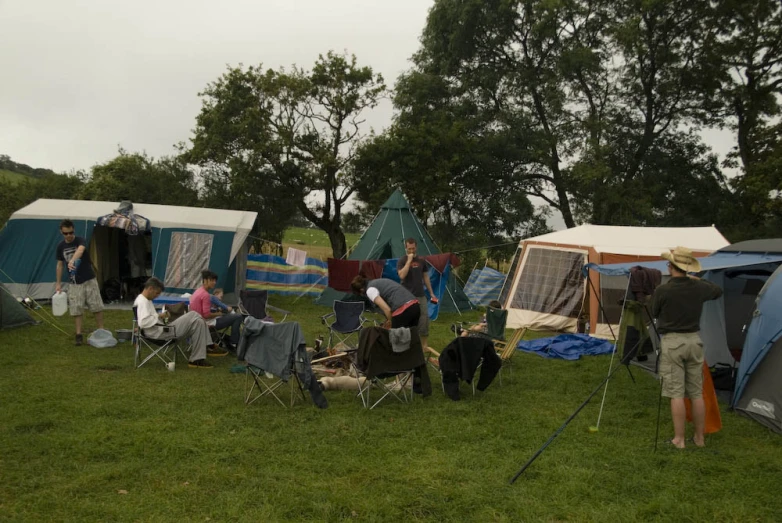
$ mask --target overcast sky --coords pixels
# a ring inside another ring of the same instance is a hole
[[[392,86],[398,75],[410,67],[410,56],[417,50],[431,0],[136,0],[128,3],[111,0],[0,0],[0,29],[3,35],[0,50],[0,152],[21,163],[65,173],[73,169],[86,169],[115,157],[119,145],[130,152],[145,151],[154,157],[175,153],[174,144],[189,139],[201,104],[197,93],[226,70],[226,65],[263,65],[272,68],[294,64],[309,69],[321,53],[346,50],[356,55],[360,65],[371,65]],[[366,116],[368,124],[378,132],[390,123],[393,108],[388,100]],[[733,145],[730,132],[706,132],[703,137],[721,157]],[[552,224],[561,228],[558,214]]]
[[[309,69],[318,57],[330,50],[355,53],[360,65],[370,65],[392,85],[398,75],[410,67],[409,57],[418,49],[420,35],[432,0],[166,0],[121,2],[110,0],[0,0],[0,25],[3,43],[0,54],[0,152],[21,163],[67,172],[72,169],[86,169],[116,156],[118,144],[131,152],[144,151],[154,156],[174,154],[174,144],[189,139],[201,104],[197,93],[226,70],[226,65],[258,65],[274,68],[295,64]],[[379,131],[391,121],[392,109],[388,101],[367,115],[367,123]]]

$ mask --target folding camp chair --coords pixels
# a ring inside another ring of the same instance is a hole
[[[135,355],[134,360],[134,367],[138,368],[155,358],[159,359],[165,365],[176,361],[176,354],[178,343],[176,338],[175,327],[172,325],[163,326],[163,330],[171,337],[163,338],[154,338],[145,336],[137,321],[137,307],[133,307],[132,340]]]
[[[245,404],[248,405],[254,402],[261,397],[270,396],[277,400],[283,407],[287,406],[276,392],[286,383],[280,378],[272,375],[255,366],[249,364],[246,366],[245,389]],[[303,387],[294,368],[291,377],[288,381],[290,392],[290,407],[294,406],[297,396],[296,391],[297,389],[302,400],[306,401],[306,397],[304,393]]]
[[[345,301],[335,300],[333,304],[333,312],[320,317],[322,322],[329,330],[329,336],[327,345],[327,349],[333,348],[333,338],[336,337],[343,344],[348,347],[352,347],[347,341],[352,337],[356,337],[363,327],[368,321],[363,314],[365,309],[363,301]],[[326,320],[334,316],[334,321],[329,324]]]
[[[513,334],[509,337],[507,341],[495,341],[494,344],[502,363],[499,374],[499,382],[502,386],[502,372],[506,367],[511,374],[512,372],[512,356],[516,353],[519,342],[523,340],[523,338],[527,331],[527,327],[523,327],[514,330]]]
[[[507,317],[507,310],[503,309],[497,309],[487,306],[486,315],[485,332],[468,330],[469,335],[483,336],[495,341],[504,341],[505,332]],[[458,336],[460,329],[468,329],[476,323],[457,323],[452,325],[452,329]]]
[[[237,308],[240,313],[245,316],[251,316],[260,320],[264,320],[269,317],[268,312],[269,310],[283,315],[281,322],[285,321],[290,312],[273,306],[268,303],[268,291],[264,290],[249,290],[240,290],[240,301]]]
[[[411,344],[409,350],[402,352],[393,352],[389,338],[389,330],[376,326],[362,329],[359,338],[359,347],[352,363],[358,386],[358,394],[364,407],[371,410],[387,398],[392,397],[403,403],[412,401],[416,385],[413,386],[414,391],[409,391],[407,385],[417,374],[420,380],[417,385],[423,394],[430,394],[431,386],[417,328],[411,328]],[[380,397],[373,402],[370,396],[373,390],[380,392]]]
[[[306,401],[304,393],[305,384],[309,386],[309,391],[316,405],[325,409],[313,395],[320,392],[316,378],[312,372],[300,325],[296,322],[268,324],[254,318],[247,318],[239,346],[239,359],[246,362],[244,402],[247,406],[262,397],[273,397],[281,406],[286,406],[281,394],[284,384],[288,383],[290,390],[290,406],[294,406],[297,396]]]

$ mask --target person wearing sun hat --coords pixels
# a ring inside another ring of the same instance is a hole
[[[675,436],[669,442],[680,449],[685,447],[686,410],[684,398],[690,398],[692,405],[694,430],[693,443],[697,446],[704,446],[705,405],[702,396],[702,385],[703,345],[699,332],[702,307],[704,302],[720,298],[723,289],[713,283],[702,280],[693,274],[701,271],[701,264],[688,248],[677,247],[671,251],[662,253],[662,257],[668,261],[668,267],[671,277],[669,281],[656,289],[651,300],[652,316],[657,320],[657,329],[661,336],[661,354],[659,364],[659,373],[662,380],[662,396],[670,398]]]

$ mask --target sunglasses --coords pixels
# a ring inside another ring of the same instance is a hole
[[[63,236],[67,236],[74,235],[75,233],[74,229],[69,231],[61,231],[61,233]]]

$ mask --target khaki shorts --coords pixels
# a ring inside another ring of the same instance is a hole
[[[428,299],[424,296],[422,297],[418,297],[420,312],[418,327],[419,336],[428,336],[429,332],[428,304]]]
[[[104,308],[103,302],[100,294],[100,290],[96,279],[93,278],[81,284],[70,283],[68,287],[68,298],[69,312],[71,316],[81,316],[87,307],[92,313],[102,312]]]
[[[667,333],[662,336],[661,353],[659,368],[659,372],[662,379],[662,396],[670,398],[685,398],[696,399],[701,398],[703,385],[703,344],[698,332],[693,333]]]

